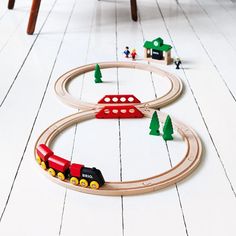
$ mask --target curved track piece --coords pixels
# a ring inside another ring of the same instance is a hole
[[[127,68],[144,70],[146,71],[155,73],[166,78],[170,81],[171,85],[170,90],[166,94],[159,98],[151,101],[140,104],[136,107],[162,108],[161,107],[165,106],[170,103],[177,99],[180,95],[182,91],[182,83],[180,79],[176,76],[170,73],[160,69],[155,66],[150,66],[152,65],[130,62],[100,62],[99,65],[101,69],[116,68]],[[63,75],[56,81],[54,89],[57,95],[62,102],[74,108],[79,109],[92,109],[101,108],[105,105],[99,104],[95,104],[84,102],[75,98],[69,94],[67,90],[68,84],[71,80],[76,78],[78,76],[83,74],[94,70],[96,63],[91,64],[79,67],[69,71]]]
[[[82,192],[87,193],[99,195],[110,195],[114,196],[125,195],[132,195],[145,193],[150,192],[167,187],[178,182],[183,179],[187,176],[197,167],[199,163],[201,158],[202,148],[201,142],[199,138],[193,130],[181,123],[172,119],[174,129],[179,132],[185,142],[187,146],[187,150],[181,162],[169,170],[160,174],[144,179],[137,180],[133,181],[121,182],[106,182],[104,186],[103,186],[97,190],[89,188],[84,188],[79,186],[75,186],[69,183],[69,181],[61,181],[57,178],[51,177],[45,170],[44,172],[51,180],[59,184],[71,189]],[[96,110],[83,111],[64,118],[56,122],[44,131],[40,136],[36,143],[35,148],[35,157],[36,155],[36,147],[44,142],[48,147],[55,137],[65,129],[70,126],[74,124],[79,123],[88,119],[94,118],[97,112]],[[142,108],[143,114],[147,117],[151,117],[154,111],[154,110],[147,108]],[[157,111],[160,121],[160,122],[164,122],[166,116],[167,115],[159,111]]]

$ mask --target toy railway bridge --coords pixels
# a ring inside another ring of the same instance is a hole
[[[106,95],[97,103],[100,104],[123,104],[128,103],[126,104],[136,103],[140,103],[140,99],[139,101],[134,95]]]
[[[96,114],[96,118],[101,119],[123,118],[141,118],[144,116],[141,111],[136,108],[134,104],[138,104],[141,102],[133,95],[106,95],[97,103],[100,104],[107,104]]]

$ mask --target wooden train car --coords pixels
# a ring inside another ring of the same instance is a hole
[[[66,178],[71,184],[75,185],[79,185],[83,187],[88,187],[88,186],[93,189],[97,189],[101,187],[105,182],[102,174],[100,170],[95,168],[96,167],[90,168],[80,164],[74,163],[71,164],[71,162],[61,157],[54,155],[54,152],[44,144],[40,144],[37,148],[36,153],[37,151],[36,161],[40,164],[43,169],[48,171],[48,172],[51,176],[55,177],[57,176],[63,182]]]

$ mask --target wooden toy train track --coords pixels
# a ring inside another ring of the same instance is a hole
[[[117,68],[126,68],[143,70],[154,73],[158,75],[162,76],[168,79],[171,85],[170,89],[165,95],[154,100],[139,104],[136,106],[139,107],[160,108],[169,104],[175,100],[179,97],[182,91],[182,84],[180,80],[174,75],[170,73],[160,69],[158,67],[147,64],[136,63],[132,62],[104,62],[99,63],[100,69]],[[74,108],[83,110],[84,109],[88,110],[89,109],[95,109],[102,108],[105,104],[96,104],[84,102],[73,97],[67,90],[67,86],[71,80],[82,74],[87,73],[94,70],[95,64],[88,65],[82,66],[67,72],[59,78],[55,84],[55,90],[57,95],[62,102]]]
[[[181,135],[187,146],[186,152],[182,160],[175,166],[169,170],[157,175],[147,178],[133,181],[119,182],[106,182],[103,186],[98,189],[85,188],[80,186],[73,185],[67,180],[61,181],[60,179],[50,176],[45,170],[44,172],[51,180],[70,189],[90,194],[118,196],[123,195],[132,195],[150,192],[172,185],[183,179],[191,173],[198,165],[200,161],[202,152],[202,147],[200,139],[194,131],[190,128],[178,121],[172,119],[174,131],[175,130]],[[93,104],[87,103],[74,99],[66,90],[68,82],[72,79],[81,74],[94,70],[95,64],[80,67],[70,71],[59,78],[55,85],[55,89],[57,94],[63,102],[73,107],[86,109],[57,121],[45,130],[38,139],[35,146],[35,157],[37,154],[36,148],[41,144],[50,145],[57,135],[70,126],[82,122],[86,120],[95,118],[98,113],[104,108],[104,104]],[[106,63],[98,63],[103,68],[123,67],[140,69],[150,71],[166,77],[170,80],[172,86],[170,90],[162,97],[149,102],[132,104],[140,110],[145,117],[151,117],[155,110],[154,110],[149,107],[161,107],[176,99],[181,94],[182,88],[182,83],[176,76],[152,66],[136,63],[114,62],[110,62]],[[158,116],[161,123],[165,121],[166,114],[160,111],[157,111]]]

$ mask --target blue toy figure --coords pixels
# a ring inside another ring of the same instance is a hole
[[[126,56],[126,58],[128,58],[130,54],[129,47],[127,46],[126,45],[124,53]]]

